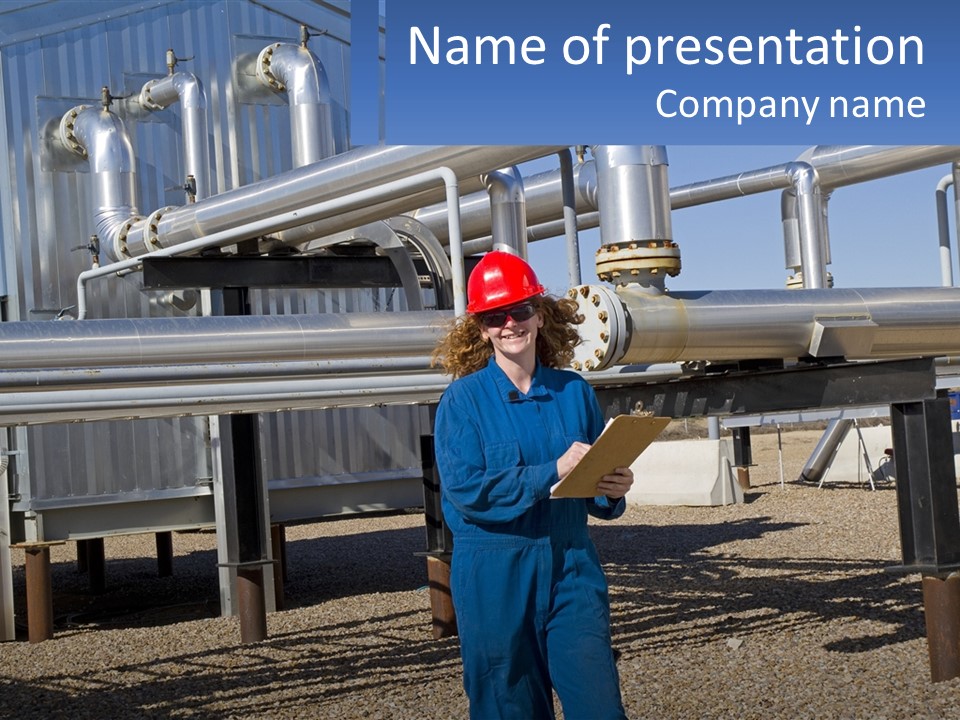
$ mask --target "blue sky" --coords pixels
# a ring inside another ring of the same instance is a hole
[[[836,189],[828,203],[832,262],[827,269],[833,274],[836,287],[905,287],[941,285],[940,257],[935,198],[936,183],[951,170],[948,164]],[[682,252],[682,272],[667,282],[669,290],[783,288],[786,276],[780,214],[780,191],[775,191],[675,211],[672,216],[673,235]],[[671,187],[752,170],[796,159],[808,146],[677,146],[667,146]],[[568,279],[563,237],[536,242],[530,245],[530,260],[548,288],[555,293],[564,293]],[[599,245],[598,229],[580,233],[582,275],[584,282],[597,282],[592,258]],[[951,187],[949,195],[954,279],[959,278]],[[554,162],[551,158],[521,167],[525,174],[540,171]]]

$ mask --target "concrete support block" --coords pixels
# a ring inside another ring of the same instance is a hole
[[[636,480],[626,499],[633,504],[666,505],[716,506],[743,502],[743,492],[733,467],[733,448],[730,439],[715,439],[667,441],[655,442],[632,465]]]

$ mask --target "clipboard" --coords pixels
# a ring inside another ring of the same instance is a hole
[[[611,473],[616,467],[629,467],[670,422],[670,418],[628,415],[618,415],[610,421],[597,440],[570,473],[551,488],[551,498],[591,498],[597,495],[596,487],[602,476]]]

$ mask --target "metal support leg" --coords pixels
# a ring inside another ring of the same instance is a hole
[[[457,635],[457,621],[450,588],[450,564],[441,559],[434,557],[427,557],[428,585],[432,611],[432,633],[434,640]]]
[[[960,676],[960,576],[952,575],[944,579],[931,576],[924,576],[922,582],[931,678],[933,682],[947,681]]]
[[[76,540],[77,566],[77,571],[80,573],[86,573],[88,569],[87,556],[87,540]]]
[[[169,577],[173,575],[173,548],[172,531],[157,532],[155,535],[158,569],[158,577]]]
[[[282,610],[284,606],[284,590],[285,572],[282,571],[285,564],[285,541],[282,524],[271,524],[271,541],[273,558],[278,562],[278,566],[275,565],[273,581],[275,598],[275,606],[277,610]]]
[[[25,553],[28,635],[29,643],[35,643],[52,639],[54,631],[53,616],[52,582],[50,564],[50,549],[48,545],[41,546],[25,546]]]
[[[960,676],[960,589],[953,575],[960,567],[960,513],[954,465],[948,397],[943,395],[935,399],[891,405],[891,424],[897,475],[897,497],[903,565],[893,571],[920,572],[923,576],[923,594],[932,680],[936,682]]]
[[[737,469],[737,480],[742,490],[750,490],[750,474],[749,467],[753,465],[752,458],[752,447],[749,427],[734,427],[732,431],[734,455],[734,464]]]
[[[86,541],[86,552],[89,583],[90,591],[95,594],[102,594],[105,590],[105,559],[104,538],[91,538]]]
[[[450,563],[453,547],[453,540],[451,532],[444,522],[441,504],[440,479],[435,466],[434,437],[424,434],[421,438],[421,460],[423,469],[425,518],[428,550],[424,554],[427,558],[428,584],[432,614],[432,632],[434,639],[457,635],[457,624],[450,586]]]
[[[248,567],[237,567],[237,589],[241,636],[241,643],[251,643],[263,641],[267,638],[266,609],[264,599],[263,565],[259,565]]]
[[[273,574],[272,561],[267,558],[266,550],[270,542],[270,533],[267,494],[261,468],[259,416],[252,414],[237,414],[221,420],[221,458],[225,483],[232,479],[232,522],[236,535],[228,540],[230,561],[219,565],[235,569],[237,609],[241,625],[241,638],[243,642],[256,642],[266,638],[266,615],[268,602],[264,594],[265,576],[269,576],[269,584],[273,585]],[[223,289],[224,315],[250,315],[248,289],[240,287],[228,287]],[[273,605],[272,593],[268,604]]]

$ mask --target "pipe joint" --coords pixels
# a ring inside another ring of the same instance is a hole
[[[86,148],[82,145],[75,132],[78,119],[82,113],[91,107],[83,104],[74,107],[62,116],[59,126],[59,136],[63,146],[73,152],[86,158],[87,154]]]

